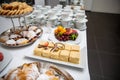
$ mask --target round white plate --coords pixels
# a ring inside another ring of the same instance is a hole
[[[54,42],[60,42],[65,43],[76,44],[80,44],[82,42],[82,38],[81,33],[80,31],[76,29],[74,30],[77,30],[78,34],[78,36],[75,41],[70,40],[66,41],[60,41],[55,38],[54,32],[55,28],[54,28],[48,38],[50,40]]]

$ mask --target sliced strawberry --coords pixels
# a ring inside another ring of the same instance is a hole
[[[73,29],[72,31],[73,33],[77,32],[77,31]]]
[[[0,60],[1,62],[4,58],[3,54],[4,53],[0,52]]]
[[[72,28],[66,28],[66,33],[64,34],[70,35],[72,32]]]
[[[49,42],[45,42],[44,45],[46,48],[49,44]]]

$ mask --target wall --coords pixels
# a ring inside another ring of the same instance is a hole
[[[85,9],[88,10],[90,10],[91,12],[93,1],[94,0],[83,0],[84,6],[85,4]]]
[[[85,0],[85,5],[87,10],[90,10],[91,8],[91,11],[98,12],[113,13],[119,13],[120,15],[120,0]],[[91,3],[92,1],[92,5]]]
[[[93,4],[92,11],[98,11],[102,12],[115,13],[120,13],[120,0],[93,0]]]
[[[35,5],[40,5],[44,6],[45,4],[45,0],[35,0]]]

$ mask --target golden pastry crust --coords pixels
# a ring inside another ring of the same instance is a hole
[[[25,3],[26,2],[13,2],[9,4],[2,4],[1,7],[0,11],[0,15],[5,15],[9,16],[14,15],[19,15],[28,13],[34,10],[33,9],[33,8]]]

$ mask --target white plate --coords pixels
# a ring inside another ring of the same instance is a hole
[[[4,69],[11,61],[13,57],[12,56],[8,51],[2,50],[0,48],[0,52],[2,52],[4,57],[3,59],[4,60],[0,62],[0,74]],[[1,77],[1,73],[0,75]]]
[[[74,30],[77,30],[78,34],[78,36],[75,41],[70,40],[66,41],[60,41],[56,39],[54,35],[54,30],[55,30],[54,28],[48,38],[50,40],[54,42],[60,42],[64,43],[77,44],[81,44],[83,37],[81,34],[82,32],[76,29]]]
[[[34,55],[32,51],[30,54],[25,54],[25,57],[31,58],[39,60],[41,60],[54,63],[60,64],[68,66],[77,68],[81,68],[81,69],[85,68],[86,64],[86,60],[85,62],[86,59],[85,55],[83,51],[85,50],[81,49],[80,54],[80,60],[79,64],[69,63],[71,62],[66,62],[58,60],[48,58],[37,56]]]

